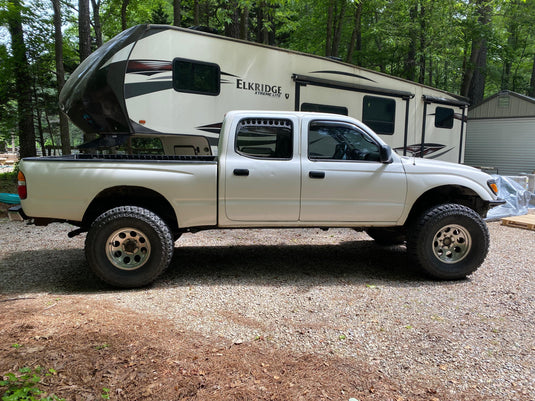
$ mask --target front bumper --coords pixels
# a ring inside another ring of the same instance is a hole
[[[488,202],[489,206],[489,209],[502,205],[506,203],[506,200],[502,199],[498,199],[494,201],[490,201]]]

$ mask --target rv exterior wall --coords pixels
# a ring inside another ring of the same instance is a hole
[[[111,40],[110,51],[101,58],[106,61],[102,68],[114,73],[106,81],[115,93],[125,93],[118,106],[91,110],[91,120],[95,125],[108,120],[110,109],[118,114],[116,121],[126,121],[131,134],[155,135],[170,134],[207,136],[214,151],[217,146],[223,115],[232,110],[320,111],[347,114],[366,123],[401,155],[434,158],[455,162],[462,161],[464,124],[458,116],[463,115],[466,104],[454,95],[424,85],[321,57],[251,43],[195,31],[173,27],[145,25],[124,33]],[[86,121],[86,111],[82,106],[73,111],[79,121]],[[114,133],[119,129],[112,126],[96,131]],[[449,116],[450,122],[439,121],[438,115]],[[96,69],[93,74],[100,74],[102,69]],[[128,37],[129,33],[136,33],[136,37]],[[121,47],[121,39],[128,41]],[[70,80],[78,79],[74,73]]]

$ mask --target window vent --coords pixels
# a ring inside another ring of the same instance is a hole
[[[280,119],[245,119],[240,122],[238,129],[246,127],[277,127],[281,128],[292,129],[292,124],[290,120]]]

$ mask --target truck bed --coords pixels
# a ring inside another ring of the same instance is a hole
[[[134,190],[145,198],[158,195],[168,201],[182,227],[212,225],[217,224],[217,156],[116,155],[76,154],[72,155],[24,158],[21,164],[21,171],[25,174],[27,181],[28,198],[24,203],[24,212],[30,217],[81,222],[91,203],[98,202],[111,203],[126,192],[130,194]]]

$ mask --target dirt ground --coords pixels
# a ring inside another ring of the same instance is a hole
[[[275,347],[262,337],[247,343],[232,344],[222,338],[217,344],[196,334],[175,330],[169,323],[101,302],[88,301],[82,297],[45,295],[25,298],[10,298],[0,295],[0,370],[4,375],[9,372],[15,373],[22,367],[41,367],[46,370],[54,369],[56,373],[43,379],[39,387],[48,393],[70,400],[99,400],[108,398],[114,400],[348,400],[352,398],[359,400],[451,400],[442,389],[415,384],[409,388],[402,388],[380,372],[354,360],[293,353]],[[465,394],[466,399],[477,399],[476,395]]]
[[[4,218],[7,217],[7,210],[13,205],[8,205],[0,202],[0,218]]]
[[[415,401],[480,400],[481,396],[476,389],[467,389],[461,394],[453,394],[435,377],[409,378],[402,384],[384,374],[378,365],[371,365],[356,358],[298,352],[276,344],[268,338],[259,337],[248,341],[233,343],[227,338],[208,337],[201,333],[183,330],[162,318],[124,308],[109,302],[90,300],[82,294],[64,295],[36,293],[31,295],[2,293],[0,288],[0,376],[17,372],[24,367],[53,369],[55,373],[42,379],[39,388],[50,394],[69,400],[305,400],[372,400]],[[0,219],[9,206],[0,204]],[[0,398],[5,389],[0,387]]]

